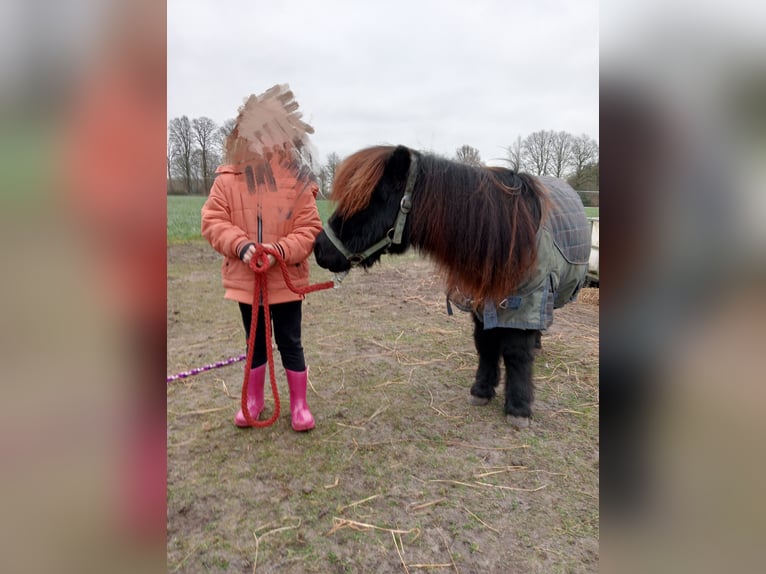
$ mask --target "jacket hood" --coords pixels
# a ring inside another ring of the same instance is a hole
[[[235,175],[243,173],[242,169],[238,168],[233,165],[226,164],[218,166],[215,172],[217,174],[224,174],[226,173],[231,174],[235,174]]]

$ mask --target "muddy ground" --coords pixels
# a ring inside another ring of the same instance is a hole
[[[537,397],[531,429],[515,432],[504,420],[501,398],[482,408],[467,404],[476,362],[469,317],[459,311],[448,317],[439,281],[428,262],[413,254],[384,261],[368,273],[353,271],[340,289],[310,294],[304,304],[304,341],[312,386],[307,397],[318,424],[314,431],[298,434],[290,429],[286,382],[280,366],[277,377],[283,404],[281,418],[271,428],[239,430],[231,422],[239,404],[243,362],[168,385],[168,570],[174,572],[386,573],[393,572],[525,573],[596,572],[598,568],[598,298],[591,296],[557,311],[553,328],[543,336],[544,349],[534,365]],[[195,242],[168,247],[168,375],[244,352],[244,336],[236,304],[222,299],[219,275],[220,258],[204,243]],[[312,281],[326,280],[330,275],[312,264]],[[266,416],[273,406],[268,389]]]

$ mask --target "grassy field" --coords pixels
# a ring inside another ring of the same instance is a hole
[[[276,354],[281,417],[268,429],[237,429],[231,422],[240,402],[242,362],[167,385],[168,430],[167,555],[170,572],[278,572],[288,574],[438,572],[506,572],[589,573],[598,571],[599,512],[598,507],[598,298],[586,297],[557,311],[555,323],[543,338],[543,352],[535,361],[536,400],[531,428],[517,432],[506,424],[502,411],[503,384],[498,389],[499,398],[484,407],[471,407],[467,401],[476,366],[470,319],[462,313],[446,315],[441,282],[429,262],[413,253],[385,259],[368,273],[353,271],[340,288],[309,295],[303,305],[303,343],[312,378],[308,400],[318,428],[302,435],[291,431],[285,377]],[[172,374],[243,353],[245,340],[236,304],[222,298],[219,255],[199,238],[199,212],[205,197],[168,197],[167,370]],[[310,258],[312,283],[331,276]],[[332,208],[329,201],[318,203],[324,221]],[[267,417],[275,406],[267,389]]]
[[[167,196],[167,243],[178,243],[197,239],[201,239],[200,230],[200,210],[206,199],[204,196]],[[332,203],[328,200],[318,200],[317,203],[322,221],[326,222],[332,211]],[[599,207],[586,207],[586,216],[591,217],[599,217]]]
[[[207,197],[203,196],[167,196],[167,243],[181,243],[197,239],[202,239],[200,233],[200,211]],[[323,222],[327,220],[332,210],[331,202],[327,200],[318,200],[317,203]]]
[[[463,574],[494,572],[585,574],[598,571],[598,307],[586,298],[557,311],[555,323],[543,338],[543,352],[535,362],[536,403],[531,428],[515,432],[504,420],[501,397],[482,408],[468,404],[476,363],[468,315],[447,316],[441,282],[426,259],[411,254],[386,258],[368,273],[353,271],[340,288],[308,295],[303,306],[303,343],[312,377],[308,399],[318,427],[301,435],[291,430],[285,377],[276,354],[281,415],[274,427],[240,430],[231,422],[240,402],[242,362],[167,385],[168,432],[167,557],[170,572],[277,572],[285,574],[459,572]],[[222,299],[219,255],[197,240],[168,247],[168,375],[244,352],[245,339],[236,304]],[[330,276],[311,260],[312,282]],[[268,389],[266,416],[275,408]]]

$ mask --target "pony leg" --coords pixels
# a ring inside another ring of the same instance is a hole
[[[534,351],[536,331],[515,329],[505,329],[502,344],[502,351],[506,372],[505,410],[508,422],[517,428],[525,428],[529,426],[529,418],[532,414],[531,407],[534,397],[533,375]]]
[[[496,394],[495,388],[499,383],[500,338],[498,334],[498,329],[485,330],[482,322],[474,316],[475,327],[474,332],[474,340],[478,355],[479,362],[475,382],[470,390],[471,398],[470,402],[474,405],[486,405]]]

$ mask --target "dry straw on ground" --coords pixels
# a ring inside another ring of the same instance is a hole
[[[581,290],[578,296],[578,301],[585,304],[599,306],[599,288],[586,288]]]

